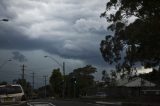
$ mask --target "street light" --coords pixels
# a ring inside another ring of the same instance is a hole
[[[64,61],[62,65],[60,62],[59,62],[54,58],[50,56],[44,56],[45,58],[49,58],[56,62],[62,69],[63,71],[64,80],[63,91],[63,95],[62,93],[64,99],[65,93],[65,63]]]
[[[57,61],[57,60],[50,56],[44,56],[46,59],[48,57],[54,61],[61,67],[62,67],[64,66]]]
[[[6,64],[10,61],[13,61],[11,59],[7,59],[9,60],[5,60],[0,66],[0,69]]]
[[[56,62],[62,69],[63,71],[63,75],[65,75],[65,63],[64,61],[62,65],[60,62],[59,62],[54,58],[50,56],[44,56],[45,58],[49,58]]]
[[[8,19],[1,19],[0,21],[3,21],[8,22],[10,20]]]

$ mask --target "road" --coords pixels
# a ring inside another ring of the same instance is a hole
[[[52,104],[55,104],[57,106],[97,106],[97,104],[93,104],[85,102],[71,101],[61,101],[57,100],[59,101],[56,100],[52,102],[54,103]],[[100,104],[100,106],[101,106],[101,105]]]
[[[39,100],[37,101],[32,101],[30,102],[35,102],[35,103],[39,102],[43,102],[41,103],[45,102],[51,103],[54,104],[52,106],[105,106],[103,105],[96,104],[84,102],[72,101],[65,101],[63,100],[64,101],[60,100],[47,101]],[[40,104],[36,105],[35,106],[49,106],[51,105],[47,105],[48,104],[46,103],[46,105],[45,104],[38,105]],[[32,105],[31,104],[31,106],[32,106]]]
[[[122,106],[116,103],[113,103],[101,104],[99,104],[104,102],[101,102],[97,103],[99,102],[90,103],[92,102],[85,102],[74,100],[48,100],[41,99],[37,100],[33,100],[27,101],[27,106]],[[25,104],[15,104],[17,103],[13,104],[14,103],[10,104],[12,103],[5,105],[0,104],[0,106],[26,106],[26,101]]]

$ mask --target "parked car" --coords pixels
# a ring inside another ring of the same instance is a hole
[[[22,87],[21,85],[0,85],[0,106],[10,105],[12,106],[16,105],[17,106],[25,106],[26,102],[26,98]]]

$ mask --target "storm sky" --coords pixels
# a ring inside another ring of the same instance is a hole
[[[38,77],[43,81],[43,77],[41,78],[40,76],[49,75],[54,68],[58,68],[60,66],[58,64],[49,58],[44,58],[45,55],[48,55],[54,58],[61,64],[64,60],[66,64],[66,73],[70,72],[76,68],[83,67],[88,64],[90,64],[96,67],[98,72],[95,75],[97,79],[101,79],[101,71],[104,69],[109,69],[110,67],[104,61],[99,50],[99,45],[102,39],[104,39],[106,35],[112,33],[107,31],[107,24],[106,19],[100,18],[100,14],[105,10],[105,6],[106,0],[0,0],[0,19],[6,18],[10,20],[7,22],[0,22],[0,64],[2,64],[6,61],[6,62],[0,70],[0,81],[4,80],[11,81],[14,79],[21,77],[21,69],[20,65],[25,64],[26,66],[26,72],[25,70],[27,80],[31,81],[31,73],[35,72]],[[10,58],[14,59],[11,61],[7,61]]]

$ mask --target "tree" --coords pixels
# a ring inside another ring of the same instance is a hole
[[[63,77],[60,71],[60,69],[54,69],[50,78],[50,82],[49,80],[51,86],[52,92],[53,90],[53,95],[56,96],[61,97],[62,96],[63,82]]]
[[[72,87],[73,86],[77,88],[75,89],[78,90],[78,94],[76,95],[80,95],[85,96],[87,95],[87,93],[92,86],[93,88],[94,82],[94,76],[92,74],[96,72],[96,68],[90,65],[87,65],[87,66],[80,68],[76,68],[78,69],[73,70],[73,72],[69,74],[70,78],[71,78],[70,81],[72,82]],[[77,84],[75,85],[73,85],[73,84]]]
[[[66,81],[66,88],[65,92],[66,90],[66,95],[71,98],[80,96],[78,95],[79,93],[79,89],[77,85],[77,80],[74,76],[72,72],[68,75],[67,74],[65,79]]]
[[[22,87],[24,91],[27,96],[27,97],[31,97],[32,95],[32,89],[31,84],[24,79],[17,79],[19,80],[15,80],[18,85],[19,83]]]
[[[50,85],[45,85],[47,86],[43,86],[39,88],[36,90],[35,91],[37,94],[39,98],[44,98],[49,97],[53,96],[52,93]],[[45,96],[45,92],[44,92],[46,89],[46,97]]]
[[[102,16],[100,17],[104,17],[112,24],[107,28],[112,31],[115,34],[106,36],[106,39],[101,41],[100,48],[101,53],[105,61],[110,64],[115,64],[115,67],[117,71],[122,73],[122,76],[127,75],[131,75],[132,73],[135,69],[136,65],[139,61],[140,64],[146,68],[151,68],[156,66],[160,67],[160,30],[159,32],[160,24],[160,1],[158,0],[110,0],[106,5],[106,11],[100,15]],[[128,19],[132,17],[136,17],[134,22],[130,23]],[[114,9],[113,8],[118,11],[114,12],[109,12]]]
[[[0,85],[7,85],[7,82],[3,81],[1,83],[0,81]]]
[[[106,82],[104,83],[107,84],[108,87],[110,84],[111,79],[108,73],[106,72],[108,71],[103,70],[102,73],[102,80]]]
[[[110,74],[106,73],[108,72],[104,70],[102,72],[102,80],[106,82],[104,83],[108,86],[116,86],[117,82],[117,72],[113,70],[110,71]]]

